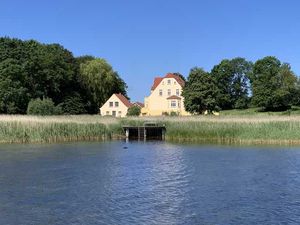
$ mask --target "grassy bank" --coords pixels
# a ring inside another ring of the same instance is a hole
[[[171,141],[211,143],[242,144],[300,144],[300,116],[296,115],[291,116],[279,115],[273,115],[221,116],[217,117],[213,116],[181,117],[151,117],[118,119],[109,117],[91,116],[51,116],[45,117],[23,116],[0,116],[0,143],[41,143],[67,141],[107,140],[123,138],[122,125],[141,125],[146,121],[155,121],[161,124],[165,124],[167,129],[166,139]]]
[[[162,124],[165,124],[167,128],[166,139],[172,141],[186,142],[213,143],[240,144],[274,144],[291,145],[300,144],[300,116],[291,116],[275,115],[271,116],[265,115],[255,115],[251,116],[222,116],[218,117],[212,116],[184,117],[164,117],[156,118],[156,121]],[[154,119],[152,118],[136,118],[130,120],[129,123],[134,124],[140,124],[144,121]]]
[[[24,116],[0,116],[0,143],[46,143],[55,142],[78,141],[101,140],[109,140],[113,138],[119,138],[122,134],[122,130],[121,130],[117,120],[112,118],[102,118],[98,116],[56,116],[54,117],[50,116],[46,117]]]

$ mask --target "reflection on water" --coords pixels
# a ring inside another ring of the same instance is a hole
[[[177,145],[160,142],[135,142],[131,143],[115,142],[105,143],[85,143],[42,145],[0,145],[0,224],[146,224],[300,224],[300,150],[295,148],[281,149],[238,147],[228,147],[196,145]]]

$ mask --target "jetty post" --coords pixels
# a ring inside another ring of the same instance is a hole
[[[146,122],[141,126],[133,126],[127,125],[123,126],[123,129],[125,132],[126,141],[131,140],[129,139],[136,140],[145,140],[143,141],[150,140],[165,140],[165,134],[166,130],[165,125],[159,125],[155,122]]]

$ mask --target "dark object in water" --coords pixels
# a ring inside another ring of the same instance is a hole
[[[124,146],[123,149],[128,149],[128,147],[126,146]]]

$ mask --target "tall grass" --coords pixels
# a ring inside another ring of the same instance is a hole
[[[161,124],[166,124],[166,140],[174,141],[197,142],[204,142],[244,144],[300,144],[300,116],[296,115],[292,116],[272,115],[273,116],[259,115],[249,115],[245,116],[222,116],[218,117],[214,116],[175,117],[131,118],[131,123],[141,124],[144,121],[151,120],[151,119]]]
[[[55,117],[49,116],[45,117],[39,116],[0,116],[0,143],[41,143],[54,142],[77,141],[100,140],[106,140],[119,137],[122,135],[122,131],[116,119],[112,118],[102,118],[98,116],[65,116]]]
[[[286,121],[278,121],[246,123],[236,122],[229,123],[223,122],[205,122],[202,121],[198,122],[184,122],[186,123],[178,122],[177,123],[171,122],[167,122],[167,134],[166,136],[167,140],[206,142],[229,143],[236,143],[245,144],[249,143],[258,144],[300,144],[300,121],[297,122],[293,121],[288,122]]]
[[[166,140],[176,141],[197,142],[232,143],[245,144],[300,144],[300,116],[295,115],[291,116],[282,116],[277,115],[269,116],[262,115],[250,116],[221,116],[217,117],[213,116],[177,117],[132,117],[124,119],[120,119],[108,117],[92,116],[48,116],[44,117],[34,116],[0,116],[0,142],[5,143],[53,142],[68,141],[105,140],[124,138],[124,134],[122,129],[122,125],[142,125],[146,121],[154,121],[161,125],[166,125]]]

